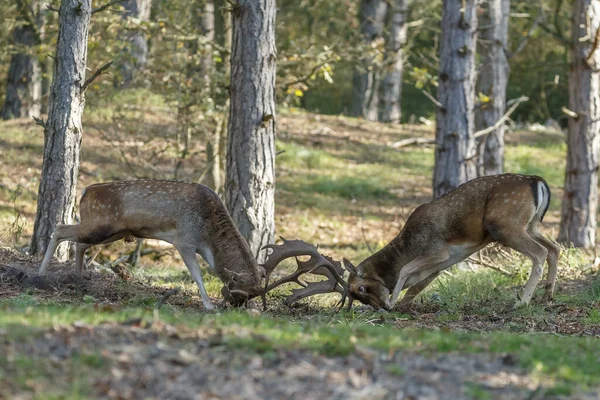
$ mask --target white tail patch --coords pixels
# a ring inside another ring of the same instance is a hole
[[[549,195],[548,190],[545,184],[540,180],[537,184],[537,193],[538,203],[536,209],[536,215],[541,219],[544,213],[548,206],[549,199]]]

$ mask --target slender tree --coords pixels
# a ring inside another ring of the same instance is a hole
[[[400,107],[402,88],[403,66],[403,47],[406,42],[407,27],[406,26],[406,0],[395,0],[392,7],[389,28],[389,33],[386,43],[384,66],[384,76],[381,88],[382,93],[381,98],[382,103],[380,120],[383,122],[400,123],[401,115],[401,105]]]
[[[17,51],[12,55],[8,73],[5,100],[0,115],[5,120],[22,117],[39,116],[41,108],[42,80],[40,64],[34,50],[34,46],[41,44],[41,14],[39,8],[41,2],[36,0],[28,1],[21,0],[17,1],[19,11],[18,24],[13,33],[13,45]]]
[[[484,100],[476,116],[476,129],[483,129],[494,125],[505,114],[506,92],[510,70],[506,54],[508,39],[508,27],[510,8],[510,0],[488,0],[485,4],[485,8],[479,22],[480,29],[479,50],[482,65],[480,69],[478,90]],[[479,175],[490,175],[502,173],[504,162],[504,135],[507,127],[503,124],[480,140],[479,161]]]
[[[591,247],[595,246],[597,205],[598,199],[598,177],[600,141],[600,73],[600,10],[600,0],[575,0],[573,4],[571,42],[571,65],[569,79],[569,109],[575,113],[570,116],[568,123],[568,136],[567,159],[559,236],[560,242],[578,247]]]
[[[442,35],[440,46],[440,65],[438,95],[438,108],[436,114],[436,144],[433,188],[434,196],[437,197],[466,181],[476,177],[476,149],[473,137],[474,127],[474,97],[476,77],[475,62],[475,49],[477,37],[477,12],[478,0],[443,0]]]
[[[148,53],[148,44],[145,33],[139,29],[132,30],[134,31],[124,33],[124,40],[128,43],[122,55],[122,59],[119,64],[120,84],[127,84],[133,81],[137,72],[146,65]],[[122,3],[125,10],[122,18],[144,22],[149,21],[151,9],[152,0],[127,0]]]
[[[275,0],[239,0],[233,5],[232,16],[232,33],[231,76],[230,91],[231,101],[228,130],[228,146],[225,197],[228,209],[240,231],[261,263],[265,254],[259,250],[274,239],[275,137],[275,102],[274,98],[276,61],[275,30]]]
[[[84,91],[89,23],[92,9],[90,0],[62,0],[59,12],[59,28],[50,94],[49,115],[45,125],[44,136],[45,140],[42,170],[38,196],[37,209],[33,235],[30,250],[32,254],[43,254],[56,224],[71,224],[73,220],[80,155],[80,148],[82,136],[82,128],[81,119],[85,103]],[[65,260],[68,255],[67,243],[58,248],[57,256],[58,260]]]
[[[364,57],[357,66],[354,73],[353,82],[352,109],[350,114],[369,120],[374,121],[378,120],[379,95],[381,79],[381,71],[377,64],[382,62],[377,60],[378,54],[377,48],[379,43],[383,43],[383,34],[388,7],[388,2],[385,0],[362,0],[360,5],[359,14],[359,18],[361,25],[361,33],[364,39],[366,51]]]

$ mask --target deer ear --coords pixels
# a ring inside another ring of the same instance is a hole
[[[345,258],[343,258],[343,262],[346,269],[350,274],[358,275],[358,272],[356,268],[350,261]]]

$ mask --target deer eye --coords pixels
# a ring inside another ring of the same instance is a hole
[[[366,291],[365,287],[361,285],[360,287],[359,285],[358,291],[361,293],[365,293]]]

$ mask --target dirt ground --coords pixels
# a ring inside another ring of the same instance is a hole
[[[0,352],[5,358],[0,376],[0,397],[19,399],[40,398],[59,386],[67,387],[77,381],[79,369],[72,359],[84,357],[94,368],[86,370],[86,381],[91,390],[90,397],[113,399],[246,399],[253,398],[276,399],[473,399],[538,399],[567,398],[547,393],[548,384],[518,366],[519,354],[462,354],[454,352],[439,354],[422,354],[411,351],[380,352],[359,347],[348,356],[327,356],[325,351],[294,350],[242,351],[231,346],[217,333],[204,330],[182,330],[163,322],[131,320],[93,325],[77,322],[70,325],[58,325],[51,329],[34,329],[25,336],[12,336],[6,327],[0,327]],[[90,271],[82,278],[73,275],[71,265],[53,265],[47,278],[41,279],[34,275],[40,261],[3,249],[0,253],[0,298],[15,297],[27,290],[42,299],[54,298],[69,302],[90,294],[103,305],[117,306],[139,291],[146,291],[157,299],[161,299],[162,291],[143,282],[128,282],[126,291],[117,275]],[[435,318],[442,308],[416,304],[409,312],[414,318],[382,316],[382,320],[401,327],[482,331],[502,328],[509,321],[501,313],[494,319],[481,320],[475,315],[464,314],[461,320],[442,322]],[[575,325],[575,310],[560,311],[561,321],[528,326],[531,332],[551,332],[565,334],[600,336],[600,328]],[[16,384],[14,364],[19,355],[26,355],[30,362],[45,371],[42,377],[25,380],[26,391]],[[200,301],[189,302],[190,293],[181,292],[168,299],[175,306],[201,310]],[[599,390],[570,394],[573,399],[600,399]],[[257,341],[266,339],[256,336]]]

